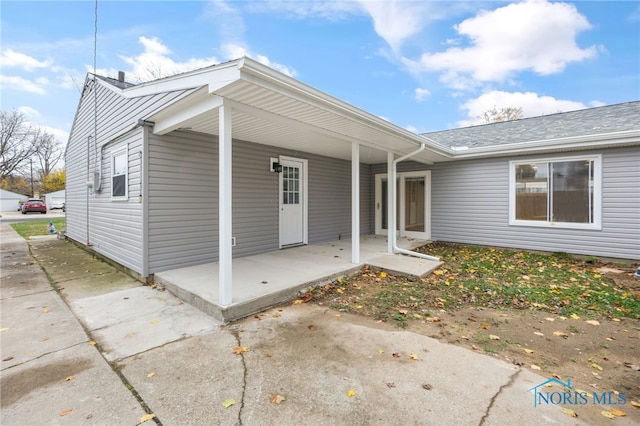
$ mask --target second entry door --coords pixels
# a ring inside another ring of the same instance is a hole
[[[283,166],[279,181],[280,197],[280,215],[279,220],[280,236],[280,247],[298,245],[306,243],[306,184],[305,180],[306,172],[305,168],[306,164],[306,160],[302,160],[287,158],[281,158],[279,163]]]

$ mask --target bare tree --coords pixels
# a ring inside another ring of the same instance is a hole
[[[164,65],[157,62],[149,62],[136,73],[134,75],[134,80],[139,83],[143,83],[178,74],[179,70],[175,66],[170,69]]]
[[[25,165],[35,152],[37,147],[36,141],[33,137],[33,127],[26,122],[23,114],[13,109],[11,112],[0,111],[0,178],[3,179],[16,173]]]
[[[55,139],[53,135],[39,128],[34,130],[34,138],[36,145],[35,157],[36,155],[40,167],[38,172],[41,179],[49,175],[53,170],[64,154],[61,143]]]
[[[487,124],[499,122],[509,121],[521,119],[523,116],[523,111],[522,107],[507,107],[497,108],[494,104],[493,108],[476,117],[476,118],[482,120],[482,124]]]

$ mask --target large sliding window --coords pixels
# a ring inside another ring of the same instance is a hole
[[[601,156],[588,156],[586,157],[572,157],[526,161],[511,161],[510,166],[510,225],[551,226],[574,228],[601,229],[600,213],[601,209]]]

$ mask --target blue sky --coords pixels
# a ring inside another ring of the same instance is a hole
[[[128,82],[146,81],[155,72],[166,74],[182,72],[247,55],[316,88],[415,132],[435,131],[478,123],[476,117],[492,107],[522,107],[525,117],[631,101],[640,99],[640,1],[602,1],[552,2],[538,0],[512,2],[502,1],[143,1],[138,2],[98,0],[96,67],[99,74],[115,77],[120,69],[126,72]],[[7,111],[18,108],[32,124],[44,127],[66,144],[86,72],[93,70],[95,1],[6,1],[0,2],[1,23],[0,58],[1,109]]]

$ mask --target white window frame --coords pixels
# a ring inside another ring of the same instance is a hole
[[[528,226],[533,227],[556,228],[602,230],[602,154],[595,155],[571,156],[536,158],[529,158],[521,160],[513,160],[509,162],[509,225],[514,226]],[[594,162],[593,171],[594,175],[593,180],[593,212],[592,223],[556,222],[550,221],[516,220],[516,176],[515,171],[517,166],[522,165],[536,163],[543,163],[573,161],[586,161],[589,160]]]
[[[128,154],[128,149],[125,145],[125,147],[115,150],[111,152],[110,162],[111,174],[111,201],[119,201],[128,200],[129,173]],[[115,170],[115,158],[121,155],[124,155],[126,163],[126,167],[124,175],[125,177],[125,194],[121,196],[114,196],[113,193],[114,190],[113,179],[116,176],[114,172]]]

